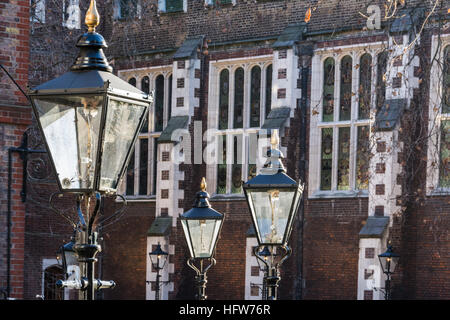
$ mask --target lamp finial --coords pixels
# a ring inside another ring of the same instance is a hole
[[[270,142],[272,146],[273,149],[277,149],[278,147],[279,141],[278,130],[276,129],[274,129],[272,134],[271,135]]]
[[[95,0],[91,0],[90,5],[85,17],[85,23],[88,27],[88,32],[92,33],[95,32],[95,28],[99,25],[100,19],[100,18],[99,14],[97,10],[96,2]]]
[[[203,177],[201,181],[200,187],[202,191],[206,191],[207,184],[206,183],[205,177]]]

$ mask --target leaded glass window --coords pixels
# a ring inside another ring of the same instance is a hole
[[[229,69],[225,69],[220,72],[219,95],[219,130],[228,129],[228,121],[229,99]]]
[[[334,97],[335,75],[335,63],[333,58],[329,57],[324,61],[324,65],[323,92],[323,116],[322,121],[329,122],[334,120]]]
[[[261,107],[260,103],[261,99],[261,68],[258,66],[254,66],[251,70],[251,82],[250,105],[250,127],[260,127],[260,111]]]
[[[145,93],[149,94],[150,88],[150,81],[148,76],[144,76],[141,80],[141,91],[145,92]],[[145,133],[148,132],[148,117],[147,117],[141,130],[141,133]]]
[[[388,54],[385,50],[378,55],[377,60],[377,70],[376,93],[376,107],[377,111],[381,110],[385,100],[386,90],[386,83],[385,79],[387,68],[387,64]]]
[[[443,88],[442,109],[442,113],[450,113],[450,45],[444,49],[443,75]]]
[[[155,83],[155,88],[154,111],[154,131],[158,132],[163,130],[163,126],[164,96],[164,84],[165,80],[163,75],[160,75],[156,78]]]
[[[147,195],[148,170],[148,139],[146,138],[142,138],[144,139],[139,139],[140,143],[139,168],[139,195]]]
[[[450,120],[441,121],[440,144],[440,158],[439,179],[439,186],[443,188],[450,188]]]
[[[134,170],[135,166],[135,153],[133,149],[126,172],[126,195],[134,195],[134,181],[135,174]]]
[[[272,65],[269,57],[259,57],[254,60],[230,61],[214,62],[212,70],[211,79],[215,79],[215,84],[209,95],[213,109],[211,120],[207,127],[217,129],[215,135],[218,140],[219,149],[219,163],[211,166],[209,171],[215,176],[215,189],[217,194],[243,194],[242,183],[248,178],[256,175],[258,158],[256,152],[258,144],[256,138],[258,131],[262,124],[262,119],[270,112],[271,106],[272,80]]]
[[[235,71],[234,92],[234,128],[243,128],[243,122],[244,100],[244,68],[239,68]]]
[[[154,70],[136,80],[136,77],[132,77],[127,81],[134,86],[138,84],[141,91],[148,93],[153,92],[154,96],[154,102],[146,120],[139,134],[134,153],[126,170],[122,187],[122,192],[126,194],[128,199],[148,197],[156,194],[158,157],[157,150],[157,144],[158,138],[170,119],[171,112],[172,82],[173,78],[170,72],[171,68],[165,65],[158,70]]]
[[[338,178],[337,186],[338,190],[349,190],[349,176],[350,154],[350,127],[340,127],[338,133],[339,138],[338,139],[338,161],[337,180]]]
[[[332,155],[333,147],[333,128],[323,128],[321,134],[322,137],[321,142],[321,175],[320,182],[321,190],[331,190],[332,184],[332,163],[333,153]]]
[[[351,116],[352,84],[352,58],[349,56],[345,56],[341,61],[341,72],[340,95],[340,105],[339,120],[341,121],[350,120]]]
[[[372,58],[370,54],[367,53],[360,57],[359,72],[359,79],[360,77],[359,86],[359,100],[358,119],[368,119],[370,110],[371,98],[372,69]]]
[[[321,64],[323,81],[323,91],[320,96],[322,105],[321,119],[316,121],[320,134],[316,154],[320,154],[319,174],[320,180],[316,184],[316,191],[350,191],[348,194],[355,194],[351,191],[368,189],[369,149],[369,123],[372,101],[374,101],[371,90],[372,86],[373,72],[372,55],[364,52],[359,59],[357,53],[348,53],[337,59],[333,57],[326,57]],[[381,87],[375,94],[384,94],[385,88]],[[335,100],[340,109],[334,108]],[[339,65],[339,69],[335,70],[335,64]],[[358,77],[354,76],[353,72],[358,72]],[[384,65],[377,67],[382,70]],[[334,97],[336,91],[338,96]]]
[[[269,65],[266,69],[266,78],[265,97],[265,118],[267,118],[271,110],[271,101],[272,81],[272,65]]]
[[[357,137],[356,160],[356,180],[355,184],[357,190],[363,190],[368,189],[368,183],[369,173],[368,175],[369,167],[369,151],[370,153],[369,144],[369,126],[357,126]]]
[[[217,188],[216,192],[219,194],[223,194],[227,193],[226,187],[227,185],[227,135],[219,135],[218,138],[218,152],[219,158],[218,156],[217,175]]]
[[[137,15],[138,4],[138,0],[119,0],[120,12],[119,11],[120,17],[121,19],[129,18],[133,17]]]
[[[443,72],[442,88],[443,94],[441,103],[442,107],[440,138],[440,149],[439,156],[440,154],[439,177],[439,186],[442,188],[450,188],[450,45],[444,49]]]
[[[183,11],[183,0],[166,0],[166,12],[176,12]]]
[[[231,193],[242,193],[242,141],[243,135],[235,135],[233,138],[233,155],[232,174]]]

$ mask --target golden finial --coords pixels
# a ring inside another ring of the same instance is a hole
[[[278,147],[279,141],[278,130],[276,129],[274,129],[271,135],[270,142],[272,146],[273,149],[277,149]]]
[[[92,33],[95,32],[95,28],[99,25],[100,19],[99,13],[98,13],[95,0],[91,0],[89,9],[88,10],[86,14],[85,21],[85,23],[88,27],[88,32]]]
[[[207,185],[206,182],[205,177],[203,177],[201,181],[201,182],[200,186],[201,190],[205,192],[206,190]]]

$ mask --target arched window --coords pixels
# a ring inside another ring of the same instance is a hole
[[[351,116],[351,109],[352,87],[352,57],[348,56],[343,57],[341,61],[340,94],[340,104],[339,117],[339,121],[343,121],[350,120]]]
[[[44,274],[44,300],[64,300],[64,293],[63,289],[56,288],[56,282],[64,278],[62,267],[58,265],[54,265],[45,269]]]
[[[234,92],[235,90],[234,99],[234,128],[243,128],[243,122],[244,100],[244,69],[240,67],[235,71]]]
[[[150,88],[150,83],[149,78],[148,76],[144,76],[141,80],[141,90],[146,93],[149,94]],[[145,133],[148,132],[148,117],[147,117],[143,126],[141,130],[141,133]]]
[[[314,192],[325,191],[333,192],[338,191],[366,190],[368,186],[368,179],[367,174],[369,161],[368,160],[369,122],[371,78],[371,55],[363,54],[360,61],[360,71],[359,84],[353,76],[353,57],[349,54],[340,59],[338,77],[335,77],[335,60],[331,57],[326,58],[323,63],[323,75],[322,111],[322,121],[313,121],[312,125],[317,127],[320,133],[316,148],[312,143],[315,154],[320,154],[320,165],[317,161],[320,172],[320,182],[314,182]],[[334,93],[337,85],[339,89],[339,110],[334,109]],[[359,99],[351,99],[355,94],[351,89],[359,87]],[[357,108],[358,114],[352,112],[353,108]]]
[[[369,117],[371,98],[371,89],[372,67],[372,58],[370,54],[367,53],[361,56],[359,70],[359,79],[360,77],[359,86],[359,100],[358,119],[368,119]]]
[[[376,109],[377,113],[381,109],[384,104],[385,101],[386,89],[385,74],[387,70],[387,63],[388,55],[387,51],[383,51],[378,55],[377,60],[377,70],[376,93]]]
[[[260,106],[261,96],[261,68],[258,66],[254,66],[251,70],[251,82],[250,105],[250,127],[260,127],[260,112],[261,104]]]
[[[155,84],[155,88],[154,111],[154,131],[159,132],[163,130],[164,98],[164,84],[165,80],[163,75],[160,75],[156,77]]]
[[[228,129],[228,120],[229,98],[229,69],[225,69],[220,72],[219,95],[219,130]]]
[[[335,75],[335,63],[333,58],[329,57],[324,61],[323,82],[323,104],[322,121],[329,122],[334,120],[334,97]]]
[[[265,118],[267,118],[271,110],[271,101],[272,81],[272,73],[273,71],[272,64],[271,64],[267,67],[266,72],[266,79],[265,98]]]

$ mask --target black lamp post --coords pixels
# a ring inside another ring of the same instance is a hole
[[[156,271],[157,273],[155,286],[156,284],[155,293],[155,300],[160,300],[160,285],[161,287],[160,278],[161,276],[159,272],[164,269],[165,265],[167,261],[168,253],[162,250],[159,242],[156,248],[156,249],[149,253],[150,259],[153,267]],[[160,267],[160,262],[162,260],[163,264]]]
[[[102,49],[107,47],[104,38],[94,30],[100,22],[95,0],[91,1],[85,20],[89,30],[79,38],[77,45],[80,49],[79,55],[69,71],[61,76],[38,86],[29,92],[32,107],[52,165],[57,177],[57,182],[61,193],[78,193],[77,208],[79,221],[73,224],[81,229],[80,243],[76,243],[73,247],[80,261],[86,264],[88,283],[87,300],[94,299],[94,266],[96,254],[101,250],[95,229],[98,224],[97,215],[102,195],[116,194],[119,182],[128,162],[139,131],[145,120],[151,99],[148,95],[112,74],[112,68],[108,63]],[[95,210],[90,210],[90,198],[95,195],[96,199]],[[82,214],[81,205],[84,201],[85,214]]]
[[[268,273],[266,278],[268,293],[268,299],[273,300],[277,300],[277,293],[278,283],[280,279],[279,272],[279,268],[284,261],[290,256],[291,250],[287,245],[292,230],[294,218],[298,208],[303,191],[303,184],[298,183],[288,176],[281,161],[283,155],[281,151],[277,149],[279,141],[278,135],[278,131],[274,130],[271,135],[271,141],[272,149],[267,152],[267,160],[260,174],[242,185],[251,214],[253,224],[256,231],[259,247],[266,246],[274,246],[284,250],[284,255],[280,255],[278,261],[274,261],[268,265]],[[258,259],[258,248],[255,253]]]
[[[207,280],[206,273],[216,262],[213,255],[223,223],[224,215],[211,208],[208,200],[209,196],[206,190],[206,183],[204,177],[201,184],[201,190],[196,194],[196,198],[192,209],[180,215],[181,222],[190,253],[190,257],[186,263],[197,273],[195,280],[198,291],[196,297],[199,301],[208,299],[205,293]],[[200,265],[198,269],[194,264],[195,259],[200,260]],[[209,260],[209,265],[204,266],[205,260]]]
[[[400,257],[398,254],[394,253],[391,245],[387,245],[387,250],[383,253],[378,255],[378,256],[382,270],[383,273],[386,274],[385,287],[385,300],[390,300],[391,298],[391,276],[394,272],[397,264]]]

